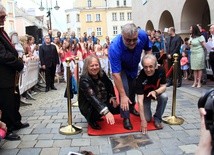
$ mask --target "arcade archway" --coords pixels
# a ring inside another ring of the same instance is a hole
[[[161,16],[159,22],[159,30],[164,31],[165,28],[174,27],[174,23],[173,18],[170,12],[166,10],[161,14]]]
[[[210,10],[209,5],[207,1],[208,0],[202,0],[198,1],[194,0],[189,0],[185,2],[183,9],[181,13],[181,31],[185,32],[186,30],[187,32],[189,31],[189,27],[194,24],[201,24],[203,28],[207,30],[209,29],[208,25],[209,25],[211,21],[210,18]]]
[[[148,20],[146,24],[146,26],[145,30],[154,30],[154,26],[151,20]]]

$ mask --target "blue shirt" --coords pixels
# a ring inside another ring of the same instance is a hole
[[[143,50],[147,51],[151,50],[151,45],[149,41],[149,39],[145,31],[141,30],[138,30],[138,38],[136,47],[132,50],[129,50],[125,45],[123,42],[122,37],[122,35],[120,34],[114,38],[109,47],[109,58],[111,66],[112,72],[113,73],[120,73],[121,71],[125,71],[126,75],[131,78],[133,79],[137,77],[138,67],[138,65],[141,59],[141,55]]]

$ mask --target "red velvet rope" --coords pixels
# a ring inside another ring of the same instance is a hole
[[[173,68],[173,64],[168,71],[166,75],[166,79],[167,78],[172,74]]]

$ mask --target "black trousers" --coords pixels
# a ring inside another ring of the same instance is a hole
[[[46,87],[47,88],[53,87],[54,85],[54,81],[56,69],[56,65],[53,65],[49,67],[46,67],[45,72]]]
[[[209,55],[209,64],[211,67],[213,74],[214,77],[214,52],[210,52]]]
[[[15,126],[20,124],[21,122],[21,116],[19,112],[20,104],[20,96],[18,87],[16,87],[16,94],[14,88],[0,88],[0,109],[2,112],[2,116],[1,121],[3,122],[7,125],[8,131],[9,132],[11,132]]]

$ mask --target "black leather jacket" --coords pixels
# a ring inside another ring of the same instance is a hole
[[[79,94],[78,98],[79,108],[82,115],[88,120],[90,120],[91,116],[91,112],[93,108],[97,110],[99,114],[106,106],[107,108],[107,103],[103,103],[99,101],[96,95],[97,95],[95,89],[96,85],[95,84],[90,76],[82,76],[80,77],[79,86]],[[103,76],[98,78],[104,83],[107,93],[107,101],[108,103],[111,97],[115,97],[115,94],[113,85],[111,81],[103,71]]]

